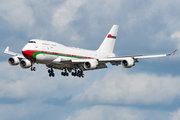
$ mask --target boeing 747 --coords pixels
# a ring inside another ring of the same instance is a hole
[[[69,72],[73,76],[81,77],[85,77],[83,71],[94,70],[98,69],[107,68],[107,63],[111,63],[113,65],[117,65],[117,66],[121,64],[124,68],[130,68],[134,66],[138,61],[138,59],[145,58],[163,57],[168,56],[174,55],[177,50],[176,50],[170,54],[152,55],[145,56],[141,55],[124,56],[120,56],[116,57],[115,53],[113,53],[113,51],[119,26],[117,25],[113,25],[111,29],[100,46],[97,50],[89,50],[76,48],[72,47],[68,47],[61,44],[55,42],[37,39],[33,39],[31,40],[26,44],[22,50],[22,54],[20,54],[13,52],[9,51],[9,47],[6,48],[4,52],[6,54],[12,55],[13,56],[8,59],[9,64],[13,66],[20,64],[21,67],[25,69],[30,68],[32,72],[37,70],[34,66],[35,63],[39,64],[43,64],[47,66],[49,69],[48,68],[49,77],[53,77],[55,76],[54,71],[54,69],[57,69],[62,70],[61,75],[65,76],[69,76]]]

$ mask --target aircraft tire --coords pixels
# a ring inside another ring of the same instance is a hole
[[[69,76],[69,73],[66,73],[66,76]]]
[[[50,72],[49,77],[51,77],[51,73]]]
[[[33,67],[33,71],[36,71],[36,67]]]
[[[54,75],[56,74],[52,73],[52,77],[56,76]]]

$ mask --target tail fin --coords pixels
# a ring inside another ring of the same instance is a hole
[[[113,25],[111,29],[104,40],[100,46],[97,51],[107,53],[113,53],[113,51],[115,43],[118,30],[119,26],[117,25]]]

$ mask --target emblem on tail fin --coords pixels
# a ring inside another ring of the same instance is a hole
[[[107,38],[111,38],[116,39],[116,36],[112,36],[111,34],[108,34]]]

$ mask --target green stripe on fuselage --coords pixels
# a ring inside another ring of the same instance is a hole
[[[86,59],[88,58],[81,57],[71,56],[60,54],[47,53],[39,52],[35,52],[34,54],[33,52],[33,57],[36,61],[36,56],[39,54],[44,54],[51,55],[60,56],[74,58],[82,59]]]

